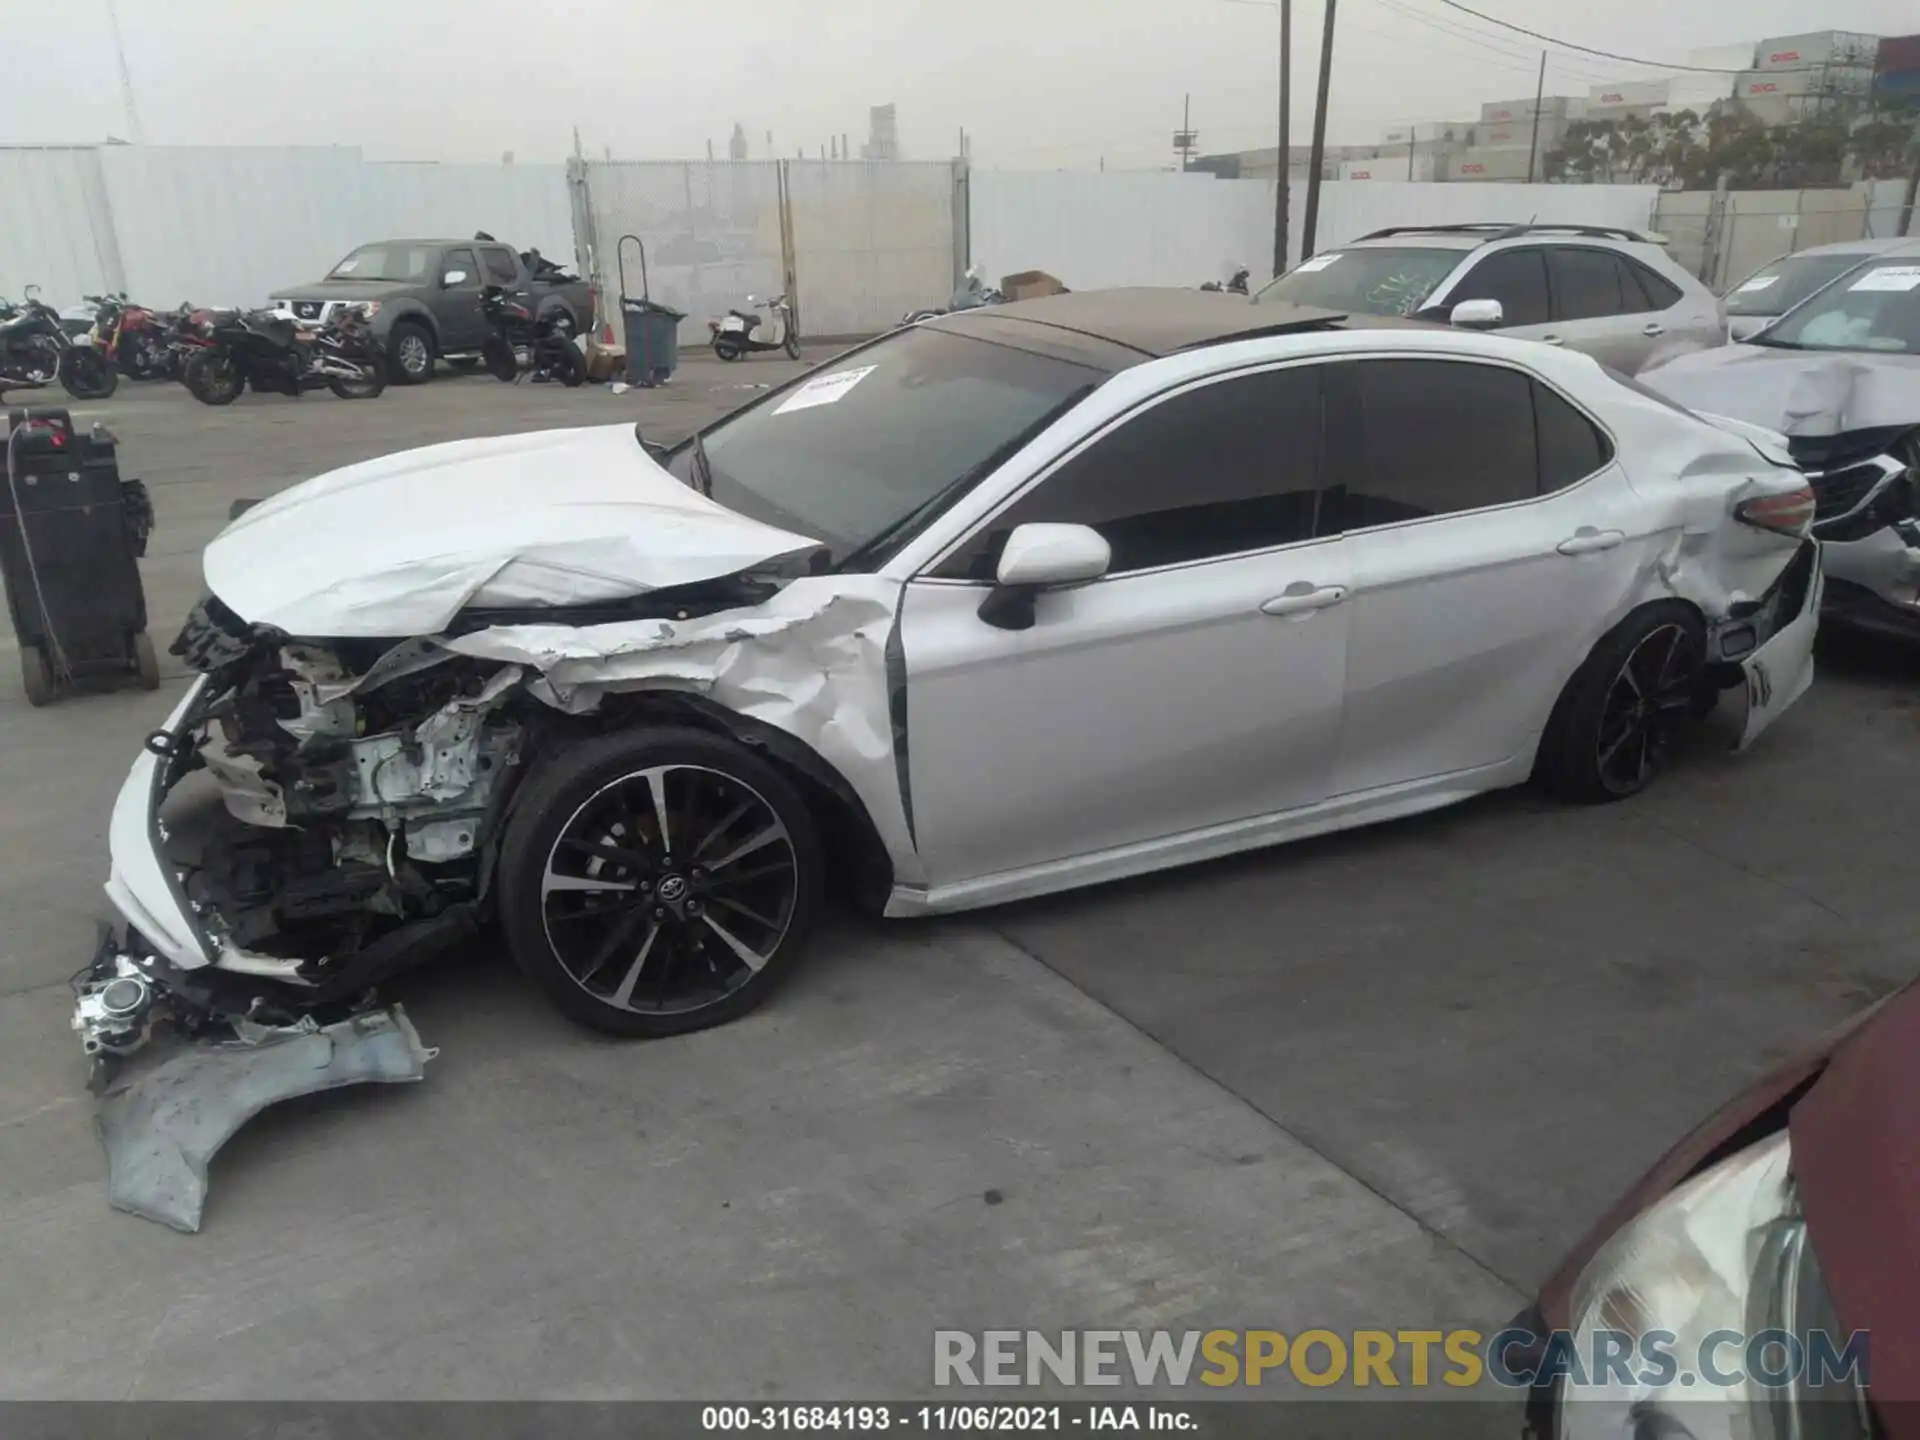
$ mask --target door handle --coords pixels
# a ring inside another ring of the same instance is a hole
[[[1644,326],[1642,334],[1649,337],[1656,337],[1664,335],[1666,331],[1664,326],[1656,322]]]
[[[1262,613],[1271,616],[1284,616],[1304,614],[1327,608],[1343,601],[1348,592],[1345,586],[1316,587],[1307,582],[1296,582],[1280,595],[1265,602],[1260,606]]]
[[[1573,536],[1561,542],[1556,548],[1561,555],[1576,556],[1609,550],[1623,544],[1625,537],[1624,532],[1616,530],[1600,531],[1590,527],[1581,527]]]

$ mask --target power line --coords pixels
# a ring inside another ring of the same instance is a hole
[[[1747,74],[1747,69],[1732,69],[1681,64],[1633,57],[1565,41],[1476,10],[1456,0],[1438,0],[1443,4],[1494,25],[1555,46],[1624,63],[1665,70],[1726,75]],[[1788,69],[1771,73],[1797,73]],[[1803,70],[1817,67],[1797,67]]]
[[[1380,4],[1441,33],[1452,35],[1501,54],[1526,61],[1529,69],[1537,62],[1536,53],[1518,51],[1495,43],[1487,33],[1462,26],[1456,26],[1395,0],[1376,0]],[[1618,76],[1550,55],[1550,66],[1570,78],[1587,80],[1593,83],[1609,83],[1617,80]]]

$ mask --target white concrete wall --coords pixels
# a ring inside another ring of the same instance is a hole
[[[84,293],[125,288],[140,303],[163,308],[182,303],[253,305],[266,302],[275,288],[314,281],[357,243],[396,236],[467,235],[481,228],[522,249],[534,246],[566,264],[572,260],[571,222],[563,166],[368,164],[353,147],[178,147],[106,146],[63,149],[0,149],[0,294],[16,295],[25,282],[39,283],[51,304],[70,305]]]

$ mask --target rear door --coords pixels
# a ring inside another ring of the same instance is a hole
[[[1638,374],[1663,346],[1671,321],[1662,313],[1681,298],[1680,292],[1666,281],[1641,267],[1614,251],[1598,247],[1566,245],[1548,248],[1548,266],[1553,298],[1553,322],[1541,338],[1579,350],[1628,375]],[[1663,305],[1649,291],[1650,286],[1667,300]]]
[[[1561,687],[1614,618],[1650,551],[1651,514],[1613,462],[1611,442],[1587,414],[1522,368],[1474,359],[1394,358],[1329,366],[1329,511],[1340,519],[1352,568],[1346,701],[1334,794],[1363,792],[1528,760]]]
[[[905,738],[916,839],[932,884],[948,886],[1297,808],[1326,798],[1336,748],[1346,665],[1346,559],[1339,539],[1318,536],[1322,398],[1319,368],[1295,366],[1207,379],[1159,398],[1124,417],[1071,455],[906,588],[899,630],[907,677]],[[1104,579],[1039,595],[1030,629],[1001,630],[978,618],[1006,535],[1018,524],[1043,521],[1088,524],[1107,537],[1114,556]]]

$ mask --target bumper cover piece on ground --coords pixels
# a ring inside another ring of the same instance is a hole
[[[100,1100],[96,1124],[107,1154],[111,1205],[191,1234],[199,1229],[207,1192],[208,1164],[218,1149],[252,1117],[276,1102],[359,1083],[420,1081],[430,1055],[399,1004],[327,1025],[270,1029],[241,1025],[241,1035],[222,1042],[162,1042],[141,1053],[108,1084]]]

